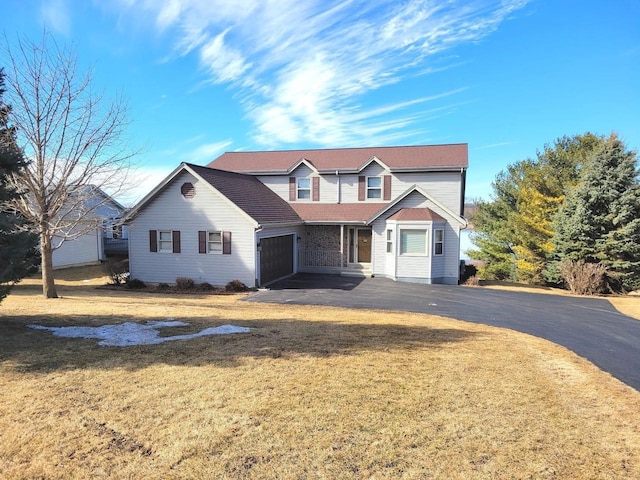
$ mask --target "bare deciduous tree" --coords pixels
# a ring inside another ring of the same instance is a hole
[[[102,92],[94,91],[91,71],[79,72],[75,50],[59,45],[46,31],[39,42],[19,38],[12,44],[5,36],[3,52],[6,69],[7,98],[12,105],[11,120],[17,131],[17,141],[30,165],[12,179],[22,194],[13,205],[30,223],[32,230],[39,235],[42,261],[43,294],[47,298],[57,298],[53,273],[52,252],[66,242],[96,229],[98,220],[94,212],[106,199],[95,194],[101,190],[115,196],[125,188],[134,153],[126,143],[125,130],[128,125],[126,101],[118,96],[112,100],[106,99]]]

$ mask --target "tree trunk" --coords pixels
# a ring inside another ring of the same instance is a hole
[[[54,281],[53,270],[51,237],[43,233],[41,235],[41,263],[43,287],[43,294],[45,298],[58,298],[56,287]]]

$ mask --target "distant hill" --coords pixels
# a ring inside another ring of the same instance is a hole
[[[468,224],[467,228],[469,229],[473,229],[473,218],[477,210],[477,206],[475,203],[469,202],[471,203],[465,203],[464,206],[464,217],[468,220]]]

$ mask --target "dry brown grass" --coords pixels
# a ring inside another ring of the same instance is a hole
[[[571,292],[558,288],[543,286],[532,285],[514,282],[480,280],[480,286],[484,288],[491,289],[511,291],[519,291],[523,292],[544,294],[559,295],[573,295]]]
[[[633,318],[640,319],[640,296],[623,296],[619,297],[612,297],[608,299],[617,310],[622,313]]]
[[[486,281],[482,281],[481,285],[483,288],[504,290],[509,291],[517,291],[542,294],[563,295],[574,296],[571,292],[562,289],[540,286],[534,286],[510,282]],[[640,320],[640,295],[636,293],[635,295],[619,296],[609,296],[605,297],[619,312],[636,319]]]
[[[240,301],[241,296],[197,296],[140,294],[99,290],[71,281],[59,289],[64,298],[46,301],[38,296],[37,283],[20,285],[0,306],[0,478],[297,478],[404,478],[408,479],[547,478],[599,479],[640,478],[640,394],[563,348],[524,334],[425,315],[348,310],[334,308],[252,304]],[[129,321],[163,320],[169,317],[192,323],[181,334],[226,323],[252,327],[251,334],[201,338],[158,345],[120,348],[98,347],[96,340],[64,339],[26,328],[30,322],[48,325],[96,325]]]

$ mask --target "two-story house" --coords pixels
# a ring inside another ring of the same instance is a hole
[[[248,285],[264,285],[297,272],[309,272],[382,276],[400,281],[456,284],[459,277],[460,231],[466,224],[463,215],[468,149],[466,144],[225,153],[205,167],[183,163],[140,202],[128,216],[131,277],[148,282],[174,283],[177,277],[187,277],[219,286],[237,278]]]

